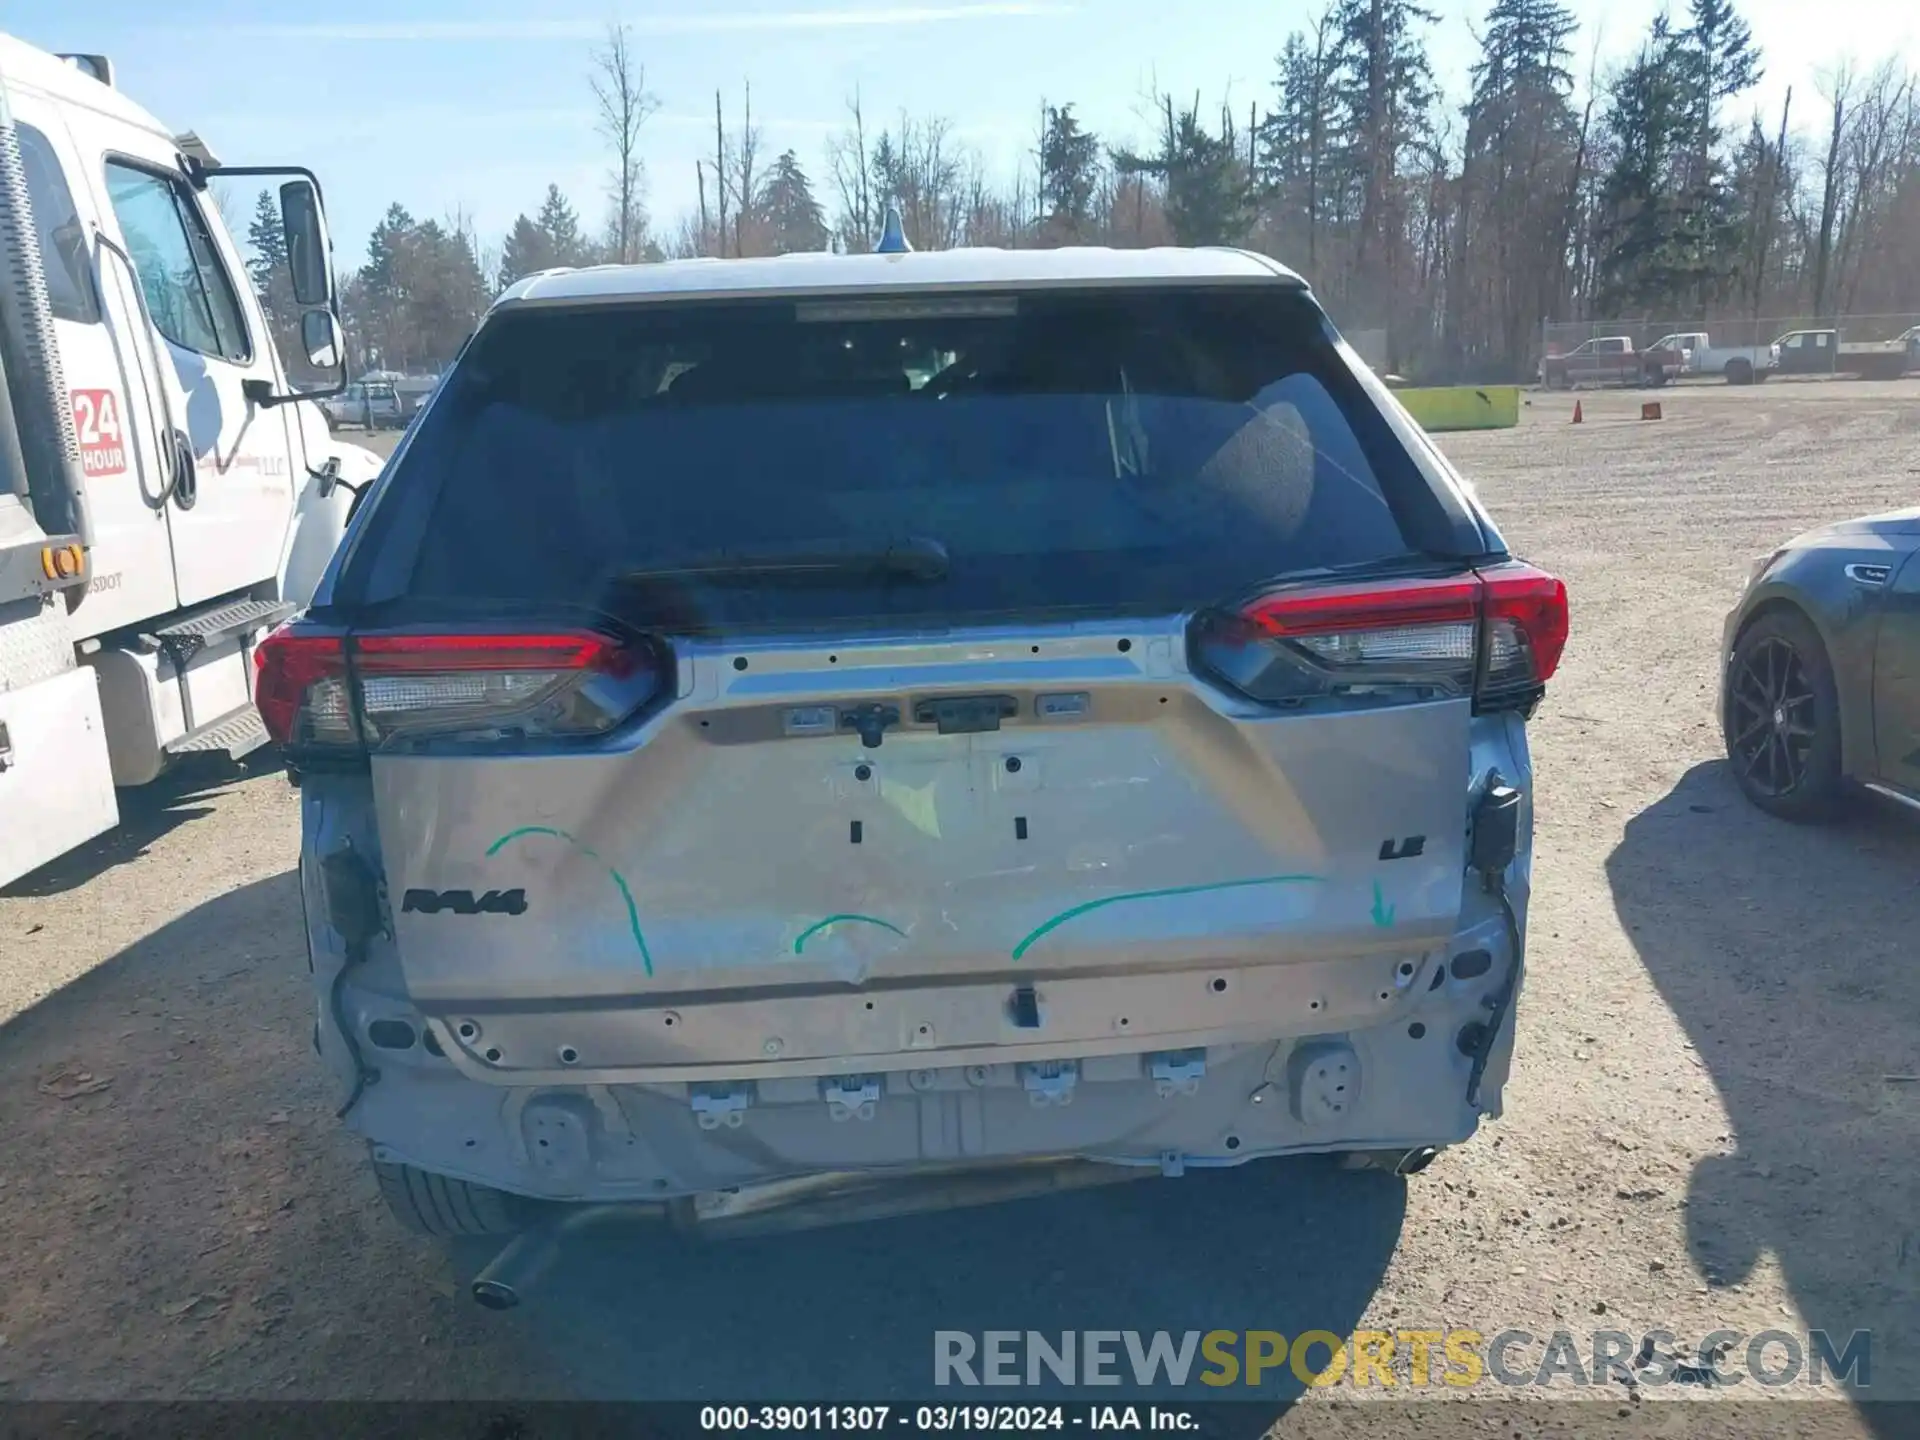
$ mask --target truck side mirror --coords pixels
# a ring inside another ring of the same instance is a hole
[[[302,306],[331,307],[335,298],[330,249],[317,189],[311,181],[302,178],[287,181],[280,186],[280,205],[284,238],[295,299]]]
[[[331,311],[324,309],[314,309],[304,312],[301,322],[302,342],[309,362],[315,369],[334,370],[340,365],[340,334],[338,325]]]

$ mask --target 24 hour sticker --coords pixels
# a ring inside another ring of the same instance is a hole
[[[127,467],[119,404],[115,391],[103,389],[73,390],[71,398],[73,417],[79,444],[83,474],[89,478],[124,473]]]

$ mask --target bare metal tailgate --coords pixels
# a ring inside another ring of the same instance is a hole
[[[1183,623],[1171,619],[834,645],[678,645],[677,695],[641,727],[585,752],[485,756],[377,754],[371,763],[396,936],[410,992],[463,1068],[507,1083],[564,1070],[621,1077],[902,1068],[1035,1054],[1140,1051],[1157,1036],[1335,1028],[1382,1000],[1455,932],[1461,899],[1470,705],[1466,698],[1346,710],[1272,710],[1201,683],[1187,670]],[[998,726],[942,734],[929,701],[984,695],[1006,711]],[[877,747],[822,719],[873,705],[899,712]]]

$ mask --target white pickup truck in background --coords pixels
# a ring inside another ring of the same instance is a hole
[[[1777,343],[1743,346],[1714,346],[1707,332],[1678,332],[1664,337],[1656,343],[1656,348],[1678,351],[1683,357],[1682,375],[1721,375],[1731,384],[1742,385],[1764,380],[1780,367],[1780,349]]]

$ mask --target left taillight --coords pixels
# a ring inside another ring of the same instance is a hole
[[[593,631],[379,633],[350,635],[306,628],[296,621],[268,635],[257,649],[255,700],[273,740],[296,750],[364,745],[373,749],[418,738],[493,739],[582,737],[609,731],[656,695],[660,667],[647,647]]]
[[[1459,576],[1297,587],[1268,594],[1230,612],[1209,614],[1196,621],[1189,645],[1195,664],[1253,699],[1272,704],[1296,704],[1323,697],[1473,697],[1479,710],[1528,708],[1556,669],[1569,632],[1564,583],[1531,566],[1511,561]]]

